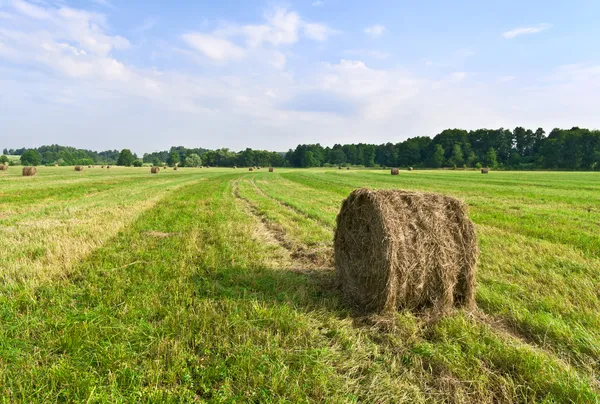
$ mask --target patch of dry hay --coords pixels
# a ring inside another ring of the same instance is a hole
[[[397,168],[392,168],[391,171],[391,175],[399,175],[399,169]]]
[[[251,168],[250,166],[249,171],[253,171],[254,170],[252,166]]]
[[[487,168],[482,168],[481,171],[482,174],[487,174],[489,173],[489,169]]]
[[[354,191],[344,202],[338,216],[334,243],[336,272],[345,294],[362,310],[380,312],[400,309],[418,309],[432,306],[435,313],[443,313],[455,306],[463,306],[472,310],[475,305],[475,272],[478,255],[477,239],[474,226],[467,216],[466,206],[455,198],[429,193],[421,193],[398,190],[371,190],[362,188]]]
[[[23,167],[22,172],[22,176],[36,176],[38,171],[36,167]]]
[[[151,174],[158,174],[160,171],[160,169],[161,168],[153,166],[155,167],[151,167]]]
[[[100,167],[103,169],[106,167],[103,165]]]
[[[274,172],[274,168],[273,167],[269,167],[268,171],[270,172]]]
[[[175,165],[173,168],[174,171],[177,171],[178,169],[177,165],[176,167]]]
[[[8,165],[6,165],[0,164],[0,171],[7,171],[8,169]]]
[[[408,171],[412,171],[415,169],[413,167],[409,167]]]
[[[84,167],[82,166],[75,166],[74,169],[76,171],[83,171],[84,169]]]

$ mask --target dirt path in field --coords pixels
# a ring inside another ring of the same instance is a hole
[[[269,220],[259,210],[250,200],[240,195],[237,180],[233,184],[233,192],[234,196],[240,203],[243,209],[251,216],[255,218],[259,226],[257,234],[266,241],[272,243],[276,243],[288,252],[292,266],[312,269],[332,269],[332,258],[324,258],[319,252],[295,241],[291,240],[282,226]],[[253,183],[253,184],[259,195],[262,191]],[[272,198],[262,194],[266,198]]]

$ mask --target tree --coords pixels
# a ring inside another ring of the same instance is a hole
[[[189,167],[198,167],[202,165],[202,161],[199,155],[194,153],[189,155],[188,154],[186,161],[186,166]]]
[[[161,163],[158,157],[154,157],[151,162],[153,166],[160,166],[161,164]]]
[[[434,145],[434,151],[431,156],[430,161],[430,166],[435,168],[439,168],[443,165],[444,161],[444,151],[443,147],[439,144]]]
[[[167,159],[167,164],[172,167],[178,164],[179,162],[179,155],[176,151],[172,151],[169,155]]]
[[[29,149],[22,154],[20,160],[21,158],[21,164],[25,166],[36,166],[40,165],[42,161],[42,157],[40,153],[37,151],[33,149]]]
[[[485,159],[485,163],[488,168],[497,168],[498,165],[496,151],[492,148],[490,148],[486,154]]]
[[[143,165],[143,164],[142,160],[138,160],[140,159],[133,161],[133,166],[136,167],[142,167]]]
[[[453,145],[453,149],[452,154],[450,159],[451,163],[452,164],[456,166],[460,166],[464,164],[464,161],[462,149],[460,144],[458,143],[457,143]]]
[[[4,154],[0,156],[0,164],[7,164],[9,160],[8,157]]]
[[[123,149],[120,153],[118,158],[117,161],[117,165],[120,166],[125,166],[129,167],[133,165],[135,158],[131,151],[128,149]]]

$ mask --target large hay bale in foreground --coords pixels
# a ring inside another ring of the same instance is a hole
[[[397,168],[392,168],[391,171],[391,175],[399,175],[399,169]]]
[[[274,168],[273,167],[269,167],[268,171],[270,172],[274,172]]]
[[[37,175],[38,169],[35,167],[25,166],[27,167],[23,167],[22,172],[22,176],[33,176]]]
[[[84,167],[82,166],[75,166],[74,169],[76,171],[83,171],[84,169]]]
[[[160,172],[160,168],[155,166],[154,166],[152,167],[151,168],[151,174],[158,174]]]
[[[8,169],[8,165],[0,164],[0,171],[7,171]]]
[[[435,312],[444,312],[456,305],[474,309],[475,299],[475,271],[478,255],[477,239],[474,226],[468,218],[465,205],[455,198],[435,194],[411,192],[396,190],[370,190],[365,188],[354,190],[344,202],[338,216],[334,243],[336,272],[344,293],[362,310],[379,312],[398,309],[419,309],[432,306]]]
[[[487,168],[482,168],[481,171],[482,174],[487,174],[489,173],[489,169]]]

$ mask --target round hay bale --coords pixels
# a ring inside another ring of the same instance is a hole
[[[151,168],[151,174],[158,174],[160,172],[160,168],[155,166],[154,166],[152,167]]]
[[[274,172],[274,168],[273,167],[269,167],[268,171],[270,172]]]
[[[237,166],[233,166],[233,169],[237,169]]]
[[[342,170],[342,167],[340,166],[337,168],[340,170]]]
[[[175,165],[173,168],[174,171],[177,171],[178,169],[177,165],[176,167]]]
[[[251,167],[250,166],[249,171],[254,171],[254,169],[255,168]]]
[[[399,169],[397,168],[392,168],[391,171],[391,175],[399,175]]]
[[[93,167],[91,165],[87,165],[89,166],[87,167],[91,169]]]
[[[0,164],[0,171],[7,171],[8,169],[8,165]]]
[[[481,171],[482,174],[487,174],[489,173],[489,169],[487,168],[482,168]]]
[[[106,167],[103,165],[100,167],[103,169]]]
[[[109,169],[112,167],[109,165],[107,165],[106,168]]]
[[[466,206],[455,198],[429,193],[422,193],[397,190],[371,190],[362,188],[353,191],[344,202],[338,215],[334,242],[335,264],[337,276],[344,292],[352,302],[363,310],[379,312],[400,309],[419,309],[432,306],[434,311],[442,313],[455,306],[475,308],[475,272],[478,255],[477,239],[474,226],[467,216]]]
[[[408,170],[409,171],[414,171],[414,168],[413,167],[409,167]]]
[[[84,169],[84,167],[82,166],[76,166],[75,165],[74,170],[80,172],[78,171],[83,171]]]
[[[33,176],[37,175],[38,169],[35,167],[25,166],[27,167],[23,167],[22,172],[22,176]]]
[[[162,168],[166,170],[168,167],[168,165],[167,167],[166,165]]]
[[[350,170],[350,167],[346,167],[347,170]]]

